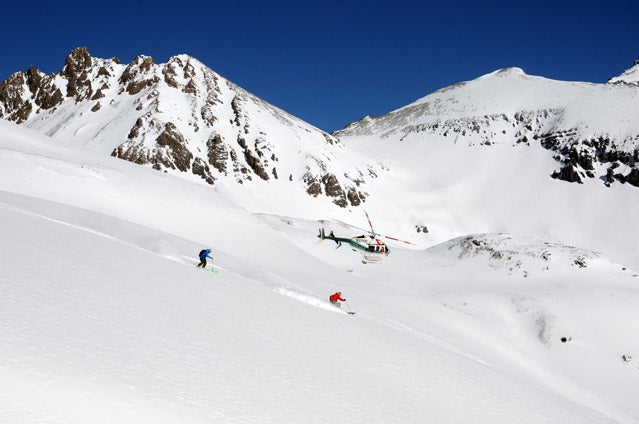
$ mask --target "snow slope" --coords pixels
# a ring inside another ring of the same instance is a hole
[[[44,137],[5,123],[0,134],[0,258],[0,380],[0,423],[216,422],[241,423],[369,423],[408,422],[563,423],[639,422],[639,410],[635,401],[639,386],[638,343],[630,324],[638,320],[639,280],[635,271],[588,250],[507,234],[467,235],[424,250],[395,247],[381,265],[362,265],[358,253],[316,239],[318,226],[350,233],[359,230],[326,217],[323,222],[278,214],[258,214],[230,200],[223,191],[75,148],[52,147]],[[203,246],[212,246],[218,275],[195,268],[195,255]],[[340,289],[357,315],[351,316],[327,304],[327,296]]]
[[[639,269],[639,245],[635,236],[639,231],[634,211],[639,207],[639,191],[634,183],[607,182],[611,173],[636,174],[635,158],[638,153],[639,125],[635,112],[639,107],[639,93],[637,86],[629,84],[598,84],[558,81],[527,75],[521,69],[509,68],[439,90],[405,107],[376,118],[368,117],[334,134],[347,146],[375,158],[386,166],[385,171],[366,188],[372,194],[365,207],[375,213],[379,226],[401,238],[430,245],[468,234],[482,232],[509,232],[516,235],[584,247],[603,253],[615,260]],[[564,166],[573,167],[583,180],[581,184],[571,183],[549,177]],[[427,226],[429,234],[415,235],[406,230],[417,226]],[[614,145],[619,159],[606,157]]]

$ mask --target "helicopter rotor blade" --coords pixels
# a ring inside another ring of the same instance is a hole
[[[368,221],[371,231],[372,236],[376,242],[378,246],[381,246],[382,244],[378,238],[377,235],[374,230],[369,216],[367,212],[365,211],[364,211]]]
[[[371,232],[374,238],[376,237],[376,234],[374,230],[370,219],[369,216],[365,210],[365,214],[367,218],[369,225],[371,229]]]
[[[392,237],[388,236],[382,236],[388,239],[400,242],[402,242],[406,244],[414,245],[415,244],[407,241]]]

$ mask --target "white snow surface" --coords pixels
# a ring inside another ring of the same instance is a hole
[[[617,84],[621,83],[630,84],[639,84],[639,60],[635,60],[635,62],[633,66],[618,76],[610,79],[608,82],[612,84]]]
[[[8,123],[0,123],[0,382],[0,422],[5,423],[509,423],[639,423],[639,341],[634,324],[639,320],[639,261],[618,261],[623,248],[634,246],[636,193],[626,187],[576,186],[529,177],[526,171],[549,159],[524,149],[514,151],[527,159],[501,173],[526,175],[517,188],[496,179],[488,194],[471,175],[484,175],[481,154],[474,149],[471,169],[444,170],[445,161],[429,160],[430,168],[417,175],[428,186],[412,186],[410,177],[424,157],[463,154],[460,146],[410,145],[414,163],[390,169],[371,190],[402,201],[366,205],[377,228],[407,239],[414,223],[434,223],[429,234],[410,250],[396,244],[381,264],[362,264],[360,254],[315,237],[320,226],[346,237],[362,230],[336,219],[366,227],[361,211],[334,213],[328,202],[291,198],[287,205],[259,204],[260,197],[237,198],[224,189],[182,179],[69,145],[54,144],[45,137]],[[394,164],[408,152],[385,148],[379,141],[369,154]],[[198,250],[211,246],[217,274],[196,268]],[[339,310],[328,303],[327,297],[338,289],[348,301]],[[512,149],[500,157],[512,160]]]

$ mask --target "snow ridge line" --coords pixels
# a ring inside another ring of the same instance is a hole
[[[10,211],[33,217],[38,218],[75,229],[89,233],[112,240],[138,249],[145,252],[178,262],[184,262],[170,255],[163,255],[148,249],[142,247],[136,244],[90,228],[53,218],[21,208],[13,206],[0,202],[0,208]]]
[[[90,228],[70,223],[53,218],[24,209],[2,203],[0,203],[0,208],[11,211],[21,213],[24,215],[30,216],[42,219],[62,225],[90,233],[113,240],[119,241],[126,244],[130,244],[143,250],[145,250],[131,243],[125,242],[107,234],[94,230]]]

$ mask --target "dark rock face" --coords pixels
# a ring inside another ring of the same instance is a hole
[[[425,233],[425,234],[429,232],[427,226],[423,225],[416,225],[415,228],[417,233]]]
[[[191,171],[191,162],[193,159],[193,155],[188,149],[186,145],[186,141],[183,136],[174,124],[170,122],[164,124],[163,130],[155,140],[156,147],[150,149],[146,147],[136,139],[141,137],[142,129],[145,128],[145,120],[140,118],[129,132],[128,141],[120,145],[112,152],[111,156],[123,159],[139,164],[151,164],[154,169],[176,169],[183,172]],[[158,125],[155,121],[151,121],[150,126],[154,127]]]
[[[159,82],[159,76],[151,74],[152,68],[155,63],[152,57],[144,56],[138,56],[128,65],[121,76],[119,81],[121,85],[125,86],[124,90],[128,93],[132,95],[138,94],[143,88],[150,87]]]
[[[75,97],[77,103],[91,97],[93,93],[89,76],[89,71],[92,65],[92,59],[86,47],[75,48],[67,57],[63,69],[61,70],[60,75],[67,78],[67,97]]]
[[[555,159],[563,166],[559,172],[555,171],[551,176],[564,181],[582,183],[582,178],[595,178],[595,165],[607,165],[606,174],[600,177],[608,187],[617,180],[622,183],[629,182],[630,177],[633,173],[635,164],[639,162],[639,149],[635,147],[632,151],[622,150],[618,148],[615,142],[608,137],[601,136],[597,138],[580,140],[574,136],[578,133],[577,129],[549,134],[544,134],[538,137],[542,147],[555,153]],[[614,173],[621,163],[633,168],[627,176],[620,173]]]
[[[322,194],[322,187],[320,183],[318,178],[315,177],[309,173],[306,173],[303,180],[307,186],[306,192],[311,196],[316,197]]]
[[[193,158],[193,154],[188,149],[184,137],[173,123],[169,122],[165,124],[164,130],[156,140],[158,146],[166,147],[166,155],[170,161],[167,167],[176,168],[183,172],[190,170],[191,161]],[[159,157],[157,161],[161,161]],[[167,165],[165,161],[165,166]]]
[[[335,198],[334,203],[341,207],[345,207],[347,205],[346,201],[346,197],[344,191],[340,185],[335,175],[331,174],[325,174],[321,179],[323,185],[324,191],[328,196]]]
[[[32,103],[23,100],[23,96],[22,87],[25,82],[24,73],[20,72],[10,76],[8,79],[0,83],[0,102],[4,105],[3,109],[0,109],[0,117],[10,120],[19,124],[24,122],[29,116],[33,108]]]
[[[32,65],[24,72],[19,72],[14,74],[4,81],[0,83],[0,117],[14,122],[20,124],[26,121],[30,116],[32,112],[41,109],[47,110],[56,107],[64,101],[64,97],[61,91],[54,83],[54,79],[52,75],[45,75]],[[25,92],[23,88],[26,84],[29,92]]]
[[[208,152],[208,161],[210,165],[211,165],[221,173],[227,176],[227,163],[229,159],[229,153],[220,135],[216,134],[214,137],[207,142]]]
[[[45,75],[32,65],[31,65],[25,74],[26,78],[26,83],[32,95],[34,103],[41,108],[46,110],[54,107],[62,103],[63,99],[62,92],[54,85],[52,76]]]
[[[630,184],[636,187],[639,187],[639,169],[635,168],[633,168],[629,173],[626,178],[626,181]]]
[[[579,174],[571,163],[561,168],[559,172],[554,172],[551,176],[556,179],[573,183],[574,182],[579,183],[583,183]]]
[[[366,196],[353,187],[348,188],[346,193],[333,173],[327,173],[320,176],[315,176],[308,172],[304,176],[303,180],[307,187],[306,192],[312,196],[317,197],[323,194],[333,198],[333,203],[344,208],[350,205],[354,206],[358,206],[365,201]]]
[[[212,175],[209,166],[201,158],[197,158],[193,161],[192,170],[193,174],[200,176],[203,179],[209,184],[212,185],[214,184],[216,179]]]

